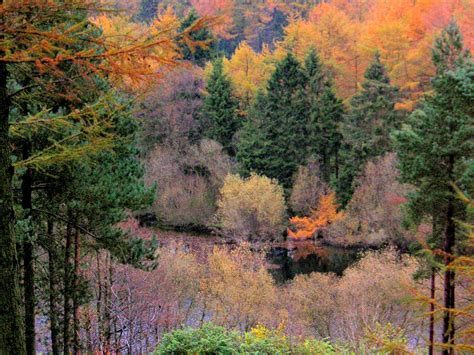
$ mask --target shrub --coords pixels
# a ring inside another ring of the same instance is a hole
[[[415,309],[409,303],[404,302],[410,289],[416,286],[412,277],[417,268],[417,263],[415,259],[406,255],[398,255],[394,249],[388,249],[381,252],[368,252],[359,262],[348,268],[336,286],[336,291],[340,326],[330,336],[337,334],[340,338],[355,343],[364,336],[364,330],[361,324],[369,328],[374,328],[377,322],[390,323],[395,326],[414,327],[410,329],[412,334],[416,334],[416,328],[418,324],[415,320]],[[407,322],[408,318],[412,321]]]
[[[241,353],[246,354],[290,354],[290,344],[287,338],[283,335],[282,335],[280,330],[271,330],[262,325],[257,325],[256,327],[252,328],[250,332],[245,333],[240,346]]]
[[[249,246],[245,244],[231,250],[215,247],[213,252],[208,258],[208,265],[207,274],[203,284],[203,289],[206,299],[206,303],[212,316],[212,322],[245,331],[259,323],[271,324],[281,319],[278,315],[277,290],[272,278],[266,268],[264,256],[251,251]]]
[[[410,302],[405,302],[410,289],[421,286],[414,282],[412,276],[417,268],[417,263],[415,259],[406,255],[398,255],[394,249],[388,249],[383,251],[373,252],[367,252],[361,260],[346,269],[342,277],[338,277],[330,274],[313,273],[309,275],[299,275],[289,284],[286,296],[290,331],[303,336],[316,335],[319,339],[328,337],[345,341],[353,347],[359,343],[365,335],[365,328],[376,329],[376,322],[390,323],[397,327],[404,327],[414,337],[422,335],[420,324],[417,319],[416,310]]]
[[[366,329],[365,342],[367,347],[378,354],[409,354],[408,345],[408,341],[406,337],[405,332],[401,327],[394,326],[390,323],[383,325],[376,323],[374,327]]]
[[[201,267],[193,254],[184,252],[181,244],[169,244],[159,249],[159,262],[157,268],[151,271],[142,270],[126,264],[114,263],[108,268],[113,276],[113,283],[110,290],[110,301],[107,308],[113,316],[114,322],[123,329],[127,329],[133,340],[130,342],[124,338],[119,338],[119,344],[123,345],[125,341],[136,352],[140,349],[145,349],[154,344],[158,335],[165,331],[177,328],[193,319],[197,313],[202,311],[199,292],[200,288]],[[91,272],[95,274],[99,283],[103,269],[99,270],[91,260]],[[92,326],[91,331],[94,337],[100,336],[100,327]],[[95,294],[98,300],[100,300],[100,295]],[[148,237],[143,232],[139,234]]]
[[[156,354],[235,354],[238,350],[238,336],[236,332],[228,331],[222,327],[210,323],[206,323],[200,328],[196,329],[188,327],[180,330],[176,330],[170,333],[165,334],[157,350]]]
[[[327,194],[328,187],[320,178],[320,169],[318,163],[311,160],[307,165],[299,167],[294,179],[292,190],[289,199],[289,205],[293,212],[298,215],[309,215],[314,207],[317,206],[320,195]]]
[[[406,201],[405,197],[410,190],[410,186],[402,184],[398,181],[399,175],[396,156],[391,153],[373,160],[365,166],[364,175],[358,179],[358,185],[346,210],[346,218],[334,223],[329,229],[332,242],[339,244],[359,244],[373,246],[379,246],[387,242],[407,245],[412,237],[403,227],[403,219],[402,206]]]
[[[192,225],[205,226],[210,222],[216,210],[216,200],[219,189],[222,185],[225,176],[231,171],[232,167],[230,160],[222,151],[222,147],[216,142],[205,139],[195,145],[179,149],[164,145],[157,146],[149,155],[146,164],[146,179],[149,184],[157,183],[156,198],[153,211],[158,217],[162,224],[173,226],[188,226]]]
[[[297,345],[294,353],[301,355],[307,355],[320,354],[329,355],[336,354],[334,347],[329,341],[325,340],[310,339],[306,339],[304,342]]]
[[[260,325],[241,335],[234,331],[207,322],[200,329],[186,328],[165,334],[155,354],[243,354],[280,355],[287,354],[310,355],[333,355],[338,354],[342,355],[365,354],[418,354],[418,350],[414,352],[408,350],[408,342],[403,330],[390,324],[383,326],[377,323],[376,328],[367,330],[366,336],[353,346],[347,343],[333,342],[327,339],[306,338],[296,342],[290,342],[280,329],[269,329]]]
[[[293,323],[300,322],[305,328],[309,328],[308,334],[316,335],[319,337],[326,337],[330,336],[330,327],[332,322],[336,307],[334,286],[337,282],[337,278],[334,274],[313,273],[309,275],[297,275],[289,286],[288,295],[289,306],[292,314],[296,319]]]
[[[237,175],[229,175],[225,178],[223,186],[220,191],[220,198],[218,202],[218,207],[217,216],[218,222],[224,234],[235,237],[242,238],[248,238],[253,236],[266,237],[273,236],[279,233],[283,230],[285,221],[285,206],[283,189],[273,180],[263,176],[253,174],[248,178],[242,178]]]

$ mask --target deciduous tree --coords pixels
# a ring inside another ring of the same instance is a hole
[[[312,210],[310,217],[291,217],[290,222],[296,227],[296,232],[295,232],[288,228],[288,237],[299,240],[304,239],[312,238],[318,230],[327,226],[343,217],[343,213],[337,211],[336,197],[334,191],[320,196],[318,204],[316,208]]]
[[[246,42],[241,42],[230,59],[224,59],[224,69],[231,79],[235,89],[235,95],[240,101],[244,110],[248,109],[254,98],[257,90],[264,88],[274,68],[269,52],[266,48],[257,54]]]
[[[220,226],[225,234],[245,239],[257,237],[272,238],[278,238],[284,224],[285,210],[285,203],[282,189],[277,182],[266,177],[253,174],[248,178],[243,179],[237,175],[228,175],[225,180],[223,186],[220,191],[220,197],[218,204],[217,218]]]

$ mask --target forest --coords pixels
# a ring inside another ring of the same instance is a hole
[[[474,0],[0,0],[0,354],[393,354],[474,354],[474,10]]]

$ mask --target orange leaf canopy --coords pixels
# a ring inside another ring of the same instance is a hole
[[[329,192],[331,193],[321,195],[319,199],[318,206],[314,209],[312,211],[311,215],[307,217],[299,217],[297,216],[290,219],[290,221],[296,228],[296,232],[288,228],[288,236],[293,239],[300,240],[311,238],[318,230],[327,226],[343,217],[343,213],[337,211],[338,206],[336,202],[335,192]]]

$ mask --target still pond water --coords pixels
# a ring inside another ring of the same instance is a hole
[[[277,282],[282,283],[292,279],[295,275],[302,274],[308,274],[314,272],[331,272],[341,276],[346,268],[354,263],[359,259],[363,249],[351,249],[317,245],[312,241],[286,243],[272,247],[267,254],[267,259],[270,265],[268,269]]]

